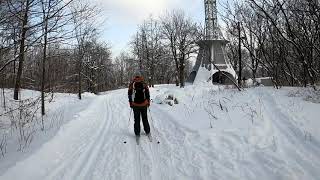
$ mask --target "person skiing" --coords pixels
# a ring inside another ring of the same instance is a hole
[[[138,75],[134,77],[132,82],[130,84],[128,90],[129,106],[133,109],[134,115],[134,132],[136,136],[137,140],[137,144],[138,143],[138,139],[140,136],[140,117],[142,117],[142,119],[144,130],[148,137],[151,138],[149,121],[148,123],[147,109],[150,105],[150,94],[148,86],[144,81],[143,77]]]

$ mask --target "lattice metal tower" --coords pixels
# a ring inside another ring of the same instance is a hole
[[[213,40],[218,38],[217,29],[218,29],[217,16],[217,11],[216,0],[206,0],[204,1],[205,7],[205,39],[208,40]]]
[[[195,83],[195,82],[206,81],[212,80],[213,83],[232,84],[230,80],[234,81],[238,77],[228,59],[225,51],[225,47],[228,41],[224,39],[218,25],[217,12],[217,0],[204,0],[205,14],[205,34],[203,40],[198,41],[199,49],[197,60],[190,75],[189,74],[188,82]]]

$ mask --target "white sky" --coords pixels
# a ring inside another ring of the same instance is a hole
[[[204,9],[203,0],[96,0],[103,11],[103,14],[107,19],[102,28],[102,39],[110,43],[112,48],[112,52],[114,57],[120,54],[121,51],[128,49],[129,45],[128,44],[137,30],[137,26],[140,24],[152,14],[153,17],[157,17],[167,11],[174,9],[181,9],[185,11],[187,15],[194,19],[197,22],[204,24]],[[221,2],[227,0],[220,0]]]

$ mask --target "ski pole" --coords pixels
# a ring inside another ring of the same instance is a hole
[[[129,125],[130,123],[131,118],[132,114],[132,110],[133,111],[131,107],[129,119]]]
[[[151,121],[153,122],[153,119],[152,119],[150,107],[148,107],[149,112]]]
[[[131,117],[132,115],[132,111],[133,111],[131,107],[129,118],[128,123],[127,129],[128,127],[129,129]],[[125,144],[128,142],[124,141]]]
[[[150,107],[148,107],[150,118],[153,126],[154,123],[151,113]]]
[[[155,137],[158,137],[159,133],[157,131],[154,126],[154,122],[152,117],[150,107],[148,107],[149,111],[150,118],[151,120],[151,124],[153,129],[155,133]],[[157,141],[158,145],[160,142],[158,139]]]

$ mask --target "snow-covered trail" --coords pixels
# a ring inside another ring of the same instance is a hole
[[[28,158],[18,163],[1,176],[0,179],[58,179],[130,179],[129,177],[133,176],[134,171],[129,171],[133,165],[132,149],[128,148],[130,146],[122,143],[124,137],[123,132],[127,122],[129,111],[123,107],[126,102],[123,97],[118,98],[124,93],[115,93],[98,96],[85,110],[78,114],[77,118],[64,125],[60,130],[57,135],[47,142],[38,150]]]
[[[105,179],[112,180],[127,179],[146,180],[155,179],[153,180],[174,179],[176,172],[172,172],[177,165],[175,159],[182,159],[184,155],[179,152],[175,155],[171,153],[175,147],[170,146],[169,141],[165,138],[171,138],[175,141],[178,141],[173,144],[181,147],[184,133],[172,124],[162,125],[162,121],[156,121],[150,118],[149,119],[154,138],[154,142],[149,142],[145,136],[142,136],[140,146],[136,146],[133,130],[133,118],[131,114],[131,121],[129,122],[130,111],[127,100],[126,90],[118,90],[99,96],[83,111],[78,114],[77,118],[72,120],[63,126],[56,135],[49,141],[44,144],[34,153],[24,160],[19,162],[0,176],[0,179],[26,179],[41,180],[45,179],[52,180],[68,180],[72,179],[83,180]],[[164,119],[162,113],[152,118],[158,119]],[[196,177],[197,173],[190,171]],[[157,141],[162,142],[157,145]],[[198,171],[198,167],[193,168]],[[165,129],[163,133],[159,132]]]
[[[265,120],[269,121],[270,125],[272,123],[274,130],[278,136],[274,143],[283,145],[279,147],[276,145],[278,149],[282,155],[282,160],[269,156],[269,160],[265,157],[258,159],[260,159],[265,171],[271,173],[274,168],[277,167],[280,169],[288,165],[295,167],[289,171],[287,168],[285,173],[280,171],[276,173],[275,179],[280,178],[278,177],[284,178],[283,174],[292,174],[291,179],[301,179],[298,174],[302,175],[307,179],[312,179],[319,175],[319,169],[316,167],[320,167],[320,156],[314,156],[319,154],[320,150],[320,145],[319,140],[315,138],[308,140],[304,131],[301,126],[294,124],[299,119],[293,113],[289,113],[283,110],[291,107],[282,107],[282,105],[278,103],[277,99],[281,98],[275,94],[271,92],[265,91],[261,91],[255,96],[263,98],[263,105],[265,109],[266,115],[264,119]],[[307,169],[308,173],[303,172]],[[290,147],[294,144],[294,148]],[[270,161],[274,158],[274,162]]]
[[[166,105],[152,104],[148,114],[154,141],[150,143],[146,136],[141,137],[140,146],[136,145],[133,129],[133,115],[128,106],[126,89],[107,92],[103,95],[98,96],[82,111],[73,119],[61,127],[58,133],[27,158],[19,162],[0,175],[0,180],[19,180],[23,179],[42,180],[103,180],[174,180],[178,179],[189,180],[202,180],[259,179],[263,180],[274,179],[315,179],[319,178],[320,157],[318,153],[320,149],[319,139],[315,136],[312,141],[306,141],[304,131],[301,127],[295,123],[295,119],[301,118],[287,112],[280,102],[281,97],[272,90],[264,89],[258,89],[240,93],[228,91],[213,95],[211,93],[209,101],[217,101],[222,98],[231,100],[223,104],[230,109],[226,112],[221,111],[219,106],[213,106],[218,119],[210,129],[208,120],[203,109],[205,105],[200,99],[198,104],[193,102],[193,98],[181,99],[181,104],[173,107]],[[152,98],[167,91],[166,86],[151,89]],[[240,111],[239,107],[243,105],[250,105],[250,108]],[[246,115],[253,112],[257,113],[252,120]],[[177,90],[188,96],[188,90]],[[209,98],[200,92],[199,97]],[[129,123],[130,113],[132,118]]]

